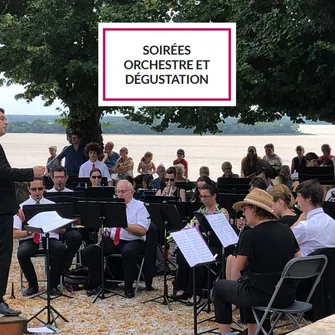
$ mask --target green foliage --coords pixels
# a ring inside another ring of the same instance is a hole
[[[241,122],[249,124],[280,119],[286,113],[294,120],[301,121],[302,116],[315,120],[335,121],[334,59],[335,53],[335,5],[333,0],[238,0],[115,0],[111,1],[95,0],[27,0],[21,1],[0,1],[0,70],[8,80],[7,84],[17,83],[25,86],[25,92],[16,97],[31,101],[40,95],[48,106],[57,98],[63,102],[63,124],[71,131],[81,131],[84,143],[95,140],[101,142],[101,116],[118,110],[129,119],[152,127],[157,131],[164,131],[172,122],[181,128],[192,129],[196,133],[216,133],[220,131],[218,124],[228,116],[241,116]],[[191,107],[176,107],[160,108],[156,107],[124,108],[98,108],[98,63],[97,22],[168,22],[172,17],[175,22],[237,22],[237,108]]]

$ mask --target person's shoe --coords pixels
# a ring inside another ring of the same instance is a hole
[[[98,294],[99,294],[100,290],[101,290],[101,286],[99,286],[97,287],[87,291],[87,296],[94,296]]]
[[[21,311],[17,311],[10,308],[7,303],[3,302],[1,303],[0,304],[0,314],[4,315],[5,316],[17,316],[21,314]]]
[[[62,295],[62,292],[57,288],[51,288],[50,296],[51,298],[55,298]]]
[[[131,298],[135,297],[134,289],[130,288],[126,289],[125,290],[125,297],[130,299]]]
[[[22,292],[22,295],[25,296],[30,296],[36,294],[38,291],[38,286],[32,286],[30,287],[29,287]]]
[[[191,297],[186,301],[185,305],[188,306],[193,306],[194,298],[193,296]],[[201,297],[197,295],[195,299],[196,299],[196,304],[197,306],[200,302],[201,300]]]

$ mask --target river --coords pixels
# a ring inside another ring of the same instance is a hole
[[[306,152],[313,151],[321,156],[321,144],[328,143],[331,147],[335,147],[335,125],[300,125],[301,132],[311,135],[282,135],[246,136],[238,135],[234,136],[190,135],[173,136],[169,135],[118,135],[108,134],[104,136],[104,141],[114,141],[116,151],[123,146],[129,148],[129,154],[134,160],[136,168],[142,156],[147,151],[151,151],[154,156],[153,162],[157,165],[162,162],[167,168],[176,157],[176,152],[180,147],[185,150],[185,157],[189,164],[189,176],[191,180],[197,179],[199,168],[203,165],[210,167],[210,177],[215,180],[218,176],[222,176],[221,165],[224,161],[230,161],[233,166],[233,172],[240,174],[240,161],[246,155],[248,145],[255,146],[259,155],[263,157],[265,143],[273,143],[277,154],[283,159],[284,163],[289,165],[295,154],[295,146],[303,145]],[[44,165],[49,155],[48,150],[49,145],[56,145],[59,153],[64,146],[68,145],[65,134],[39,134],[25,133],[21,134],[9,133],[0,139],[12,167],[31,167],[35,165]]]

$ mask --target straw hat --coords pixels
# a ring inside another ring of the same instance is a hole
[[[278,219],[278,216],[274,213],[272,209],[273,201],[273,197],[265,191],[257,188],[255,188],[251,190],[251,191],[245,198],[243,201],[238,202],[233,205],[233,209],[236,211],[241,210],[242,207],[248,205],[252,205],[258,207],[259,207],[270,213],[275,217]]]

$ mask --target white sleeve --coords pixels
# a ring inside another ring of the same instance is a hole
[[[84,165],[85,163],[81,165],[80,168],[78,177],[81,178],[85,177],[84,174]]]
[[[292,231],[299,245],[300,247],[302,243],[306,241],[307,235],[305,225],[300,222],[299,224],[292,229]]]
[[[18,215],[14,215],[13,220],[13,228],[15,228],[19,230],[22,230],[22,222],[19,217]]]

